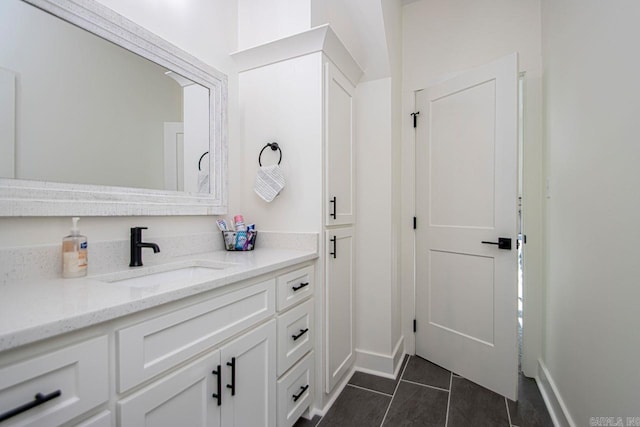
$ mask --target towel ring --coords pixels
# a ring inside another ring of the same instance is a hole
[[[279,159],[277,164],[280,165],[282,158],[282,151],[279,146],[277,142],[271,142],[273,143],[268,143],[264,146],[260,152],[259,157],[259,166],[262,167],[261,161],[261,157],[264,151],[267,147],[271,148],[272,151],[279,151]]]
[[[198,165],[198,170],[201,171],[201,162],[204,157],[210,152],[208,151],[206,151],[206,152],[202,154],[199,160]]]

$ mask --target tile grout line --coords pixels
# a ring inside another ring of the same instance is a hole
[[[401,373],[399,374],[398,381],[395,388],[392,396],[388,406],[386,410],[380,425],[380,427],[382,427],[386,419],[396,393],[399,386],[402,381],[402,378],[410,361],[411,357],[412,356],[409,356],[406,363],[403,368]]]
[[[445,427],[449,426],[448,425],[449,415],[450,407],[450,403],[452,392],[452,386],[453,376],[453,372],[451,372],[450,375],[449,395],[448,396],[447,406],[445,422]]]
[[[360,386],[353,384],[348,383],[347,386],[348,386],[359,389],[365,391],[367,391],[375,393],[388,397],[393,397],[393,395],[391,394],[386,393]]]
[[[513,427],[512,421],[509,408],[508,402],[506,397],[505,395],[504,399],[507,413],[508,417],[509,426]]]
[[[449,390],[435,386],[420,383],[408,380],[403,379],[400,381],[415,385],[433,389],[440,391],[449,392]]]

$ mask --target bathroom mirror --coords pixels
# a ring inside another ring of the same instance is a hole
[[[82,215],[190,215],[226,213],[226,109],[227,79],[225,75],[98,3],[90,0],[3,0],[0,4],[0,133],[0,216]]]

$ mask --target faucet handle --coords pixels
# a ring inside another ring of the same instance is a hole
[[[149,228],[147,227],[143,227],[135,226],[137,227],[133,227],[131,228],[132,232],[134,230],[144,230]]]

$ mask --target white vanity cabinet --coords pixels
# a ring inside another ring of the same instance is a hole
[[[192,425],[197,426],[275,426],[276,414],[276,321],[272,320],[221,346],[224,340],[275,315],[275,279],[270,279],[153,318],[117,331],[118,352],[119,390],[125,391],[161,373],[174,368],[184,361],[212,347],[205,356],[156,381],[117,403],[119,425],[124,427]]]
[[[125,315],[22,346],[0,352],[0,422],[2,426],[161,427],[230,427],[291,426],[313,402],[314,390],[314,305],[315,273],[314,266],[308,257],[304,262],[260,271],[260,275],[216,287],[143,310],[134,310]],[[28,404],[32,407],[24,411],[17,409]]]
[[[166,376],[128,397],[118,402],[118,425],[122,427],[172,427],[182,425],[192,427],[242,426],[275,426],[276,413],[275,406],[276,385],[275,364],[276,347],[275,342],[275,320],[271,321],[245,334],[220,348]]]

